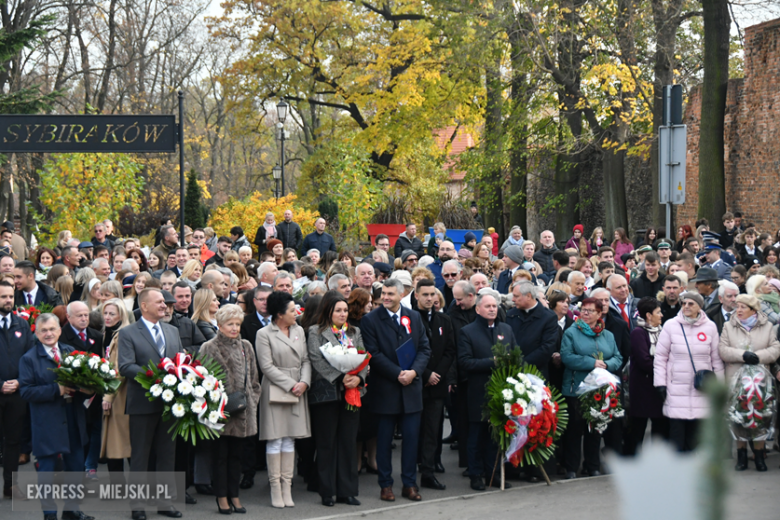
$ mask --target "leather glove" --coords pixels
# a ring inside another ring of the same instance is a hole
[[[747,364],[752,365],[756,365],[760,362],[758,357],[754,352],[750,351],[745,351],[743,354],[743,361]]]
[[[662,399],[664,402],[667,396],[667,387],[665,386],[659,386],[655,388],[658,394]]]

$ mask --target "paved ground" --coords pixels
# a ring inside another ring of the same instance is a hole
[[[296,476],[293,492],[296,507],[279,510],[271,508],[267,482],[262,482],[265,473],[259,473],[254,488],[242,493],[241,498],[249,513],[245,518],[259,518],[276,520],[331,519],[357,516],[378,519],[426,520],[455,518],[465,520],[506,519],[509,514],[517,515],[520,510],[525,519],[536,515],[545,519],[572,518],[579,520],[616,520],[622,518],[619,508],[619,499],[611,482],[612,477],[584,478],[568,481],[554,481],[552,486],[513,481],[513,488],[506,491],[475,492],[470,489],[468,479],[460,476],[455,453],[446,447],[443,459],[447,472],[438,478],[447,485],[447,490],[442,492],[422,489],[423,501],[415,504],[400,497],[400,487],[396,484],[397,502],[389,503],[380,501],[376,476],[363,473],[360,478],[361,506],[355,507],[337,504],[333,509],[321,506],[318,494],[306,492],[302,480]],[[780,456],[775,452],[768,458],[769,472],[760,475],[754,469],[734,475],[728,499],[727,518],[737,520],[747,518],[757,520],[779,518],[777,493],[780,488]],[[194,520],[214,519],[217,512],[213,497],[197,496],[199,503],[186,509],[184,518]],[[2,500],[0,504],[0,519],[12,518],[22,520],[41,519],[40,513],[12,512],[10,500]],[[98,520],[129,520],[130,513],[94,513]],[[752,515],[746,516],[739,508],[749,501]],[[165,518],[150,513],[149,520]],[[32,465],[25,465],[22,471],[32,471]],[[397,475],[399,450],[395,450]],[[675,520],[666,515],[663,520]]]

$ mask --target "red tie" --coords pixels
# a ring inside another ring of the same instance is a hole
[[[53,359],[55,363],[60,364],[60,358],[58,352],[58,347],[55,345],[52,349]]]
[[[27,296],[27,301],[28,305],[32,305],[33,303],[31,294],[28,293]]]
[[[78,334],[81,339],[81,341],[86,343],[86,336],[84,332],[82,331],[78,333]]]
[[[629,317],[628,316],[625,310],[625,303],[617,303],[620,308],[622,316],[625,322],[630,325]]]

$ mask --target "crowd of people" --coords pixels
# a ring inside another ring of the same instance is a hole
[[[5,497],[22,496],[12,474],[33,457],[39,473],[61,468],[95,479],[102,462],[112,482],[125,482],[125,471],[184,471],[188,490],[215,497],[219,514],[246,513],[238,492],[254,487],[257,471],[267,470],[271,507],[294,507],[292,481],[296,472],[325,505],[359,505],[358,473],[376,473],[382,501],[395,501],[392,450],[400,443],[402,498],[421,501],[420,488],[443,491],[441,451],[449,443],[475,491],[494,485],[497,449],[484,416],[485,387],[494,367],[494,344],[518,349],[564,395],[570,420],[556,455],[557,474],[568,479],[602,473],[601,446],[632,456],[642,447],[649,426],[652,437],[669,440],[682,452],[695,449],[699,422],[711,413],[706,396],[693,386],[696,370],[712,370],[719,379],[730,378],[742,364],[763,364],[778,378],[780,299],[780,234],[761,233],[738,214],[723,215],[724,234],[713,233],[705,220],[678,228],[676,240],[666,239],[664,230],[649,228],[636,241],[617,228],[611,242],[600,227],[588,234],[582,225],[574,226],[570,240],[558,243],[549,229],[532,241],[515,225],[503,239],[490,227],[481,235],[466,233],[464,243],[455,245],[440,222],[425,244],[414,223],[392,244],[389,236],[376,236],[368,252],[341,250],[321,217],[306,237],[289,209],[278,224],[270,212],[251,243],[239,225],[220,237],[210,228],[189,230],[182,238],[168,221],[159,228],[155,245],[143,246],[137,238],[115,236],[111,221],[96,222],[91,241],[60,232],[55,246],[30,250],[8,221],[0,234],[0,419]],[[148,364],[184,351],[214,360],[225,370],[225,393],[244,393],[246,409],[230,416],[218,439],[193,445],[181,438],[171,440],[161,401],[151,401],[135,378]],[[631,389],[626,420],[614,420],[603,434],[588,429],[580,411],[577,386],[594,367],[618,374]],[[119,392],[96,399],[88,391],[59,386],[51,369],[73,350],[95,353],[112,361],[123,379]],[[345,374],[329,364],[319,348],[327,344],[368,350],[371,363],[356,374]],[[751,443],[755,468],[765,472],[768,443]],[[41,310],[33,330],[16,310],[31,305]],[[747,443],[736,443],[737,470],[748,469]],[[73,503],[60,517],[67,520],[92,520]],[[363,405],[356,411],[347,408],[346,393],[358,388]],[[182,515],[171,503],[162,501],[156,511],[174,519]],[[508,469],[509,477],[538,480],[538,471]],[[132,503],[132,520],[146,520],[143,503]],[[46,509],[45,520],[57,520],[57,510]],[[198,501],[186,491],[187,504]]]

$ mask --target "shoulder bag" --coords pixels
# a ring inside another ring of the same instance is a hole
[[[248,367],[247,368],[246,355],[243,343],[242,344],[242,352],[244,360],[244,384],[242,390],[233,392],[227,395],[227,402],[225,406],[224,411],[230,415],[238,414],[246,410],[247,406],[246,388]]]
[[[715,375],[713,371],[709,370],[701,370],[697,371],[694,363],[692,355],[687,338],[685,334],[683,325],[681,323],[680,325],[692,365],[695,375],[693,384],[695,389],[699,391],[703,391],[707,381]]]

